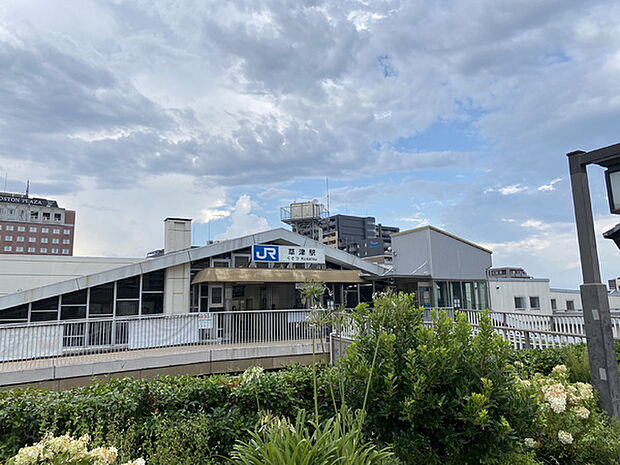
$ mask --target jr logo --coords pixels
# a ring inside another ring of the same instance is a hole
[[[266,261],[275,262],[279,261],[279,246],[271,246],[253,245],[252,248],[252,257],[254,261]]]

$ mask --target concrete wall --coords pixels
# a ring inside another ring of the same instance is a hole
[[[527,309],[518,311],[530,312],[538,314],[551,314],[549,279],[521,279],[517,278],[509,279],[500,279],[489,279],[489,293],[492,310],[496,311],[513,312],[518,310],[515,307],[515,297],[524,297]],[[540,310],[533,310],[530,305],[530,297],[539,297],[540,305]]]
[[[164,313],[187,313],[190,309],[190,263],[187,263],[167,268],[165,272],[164,297]],[[170,253],[191,248],[191,219],[168,218],[164,221],[165,235],[165,245],[164,249],[165,253]]]
[[[121,266],[141,262],[143,258],[90,257],[64,256],[13,255],[0,255],[0,296],[76,278],[90,274],[109,270]]]

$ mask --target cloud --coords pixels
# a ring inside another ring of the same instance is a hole
[[[543,192],[556,190],[555,189],[555,184],[556,184],[564,179],[560,177],[561,178],[558,178],[554,179],[547,184],[546,185],[542,185],[538,187],[538,191],[543,191]]]
[[[506,196],[507,195],[512,195],[524,192],[529,188],[520,184],[514,184],[509,186],[489,188],[484,191],[485,195],[487,193],[498,192],[502,195]]]
[[[251,234],[271,229],[266,219],[251,212],[255,206],[249,195],[242,195],[237,201],[230,213],[230,223],[224,232],[216,236],[216,240],[221,240],[233,238]]]
[[[521,222],[521,226],[525,228],[529,228],[539,230],[547,230],[551,228],[551,224],[547,224],[540,220],[529,219],[522,223]]]

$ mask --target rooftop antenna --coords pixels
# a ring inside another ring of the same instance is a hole
[[[27,199],[29,195],[29,180],[27,180],[26,188],[26,192],[25,193]]]
[[[330,203],[329,188],[329,184],[328,177],[326,177],[326,195],[327,211],[327,215],[329,218],[330,214]]]

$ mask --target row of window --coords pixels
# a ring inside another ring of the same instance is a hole
[[[514,296],[515,310],[527,310],[527,302],[526,297],[518,296]],[[540,310],[540,298],[537,296],[529,296],[529,308],[532,310]],[[566,300],[566,310],[575,310],[574,300]],[[551,310],[557,310],[557,303],[556,299],[551,299]]]
[[[15,225],[5,225],[4,228],[5,231],[15,231]],[[33,232],[34,233],[38,232],[38,227],[34,226],[28,228],[29,232]],[[25,226],[17,226],[16,229],[19,232],[25,232],[26,228]],[[49,233],[50,228],[42,227],[41,229],[41,233]],[[53,228],[52,231],[53,234],[60,234],[61,230],[58,228]],[[63,232],[64,235],[70,235],[71,231],[70,229],[64,229]],[[4,227],[0,224],[0,231]]]
[[[0,323],[33,322],[123,316],[159,314],[163,312],[164,271],[160,270],[142,275],[135,276],[109,283],[61,295],[6,309],[0,311]]]
[[[26,238],[29,243],[37,243],[37,237],[32,237],[16,236],[16,242],[26,242]],[[5,235],[4,240],[9,242],[14,240],[12,235]],[[51,244],[60,244],[60,239],[56,238],[51,238]],[[61,243],[67,245],[71,243],[70,239],[63,239]],[[40,243],[48,243],[49,238],[40,238]]]
[[[13,252],[11,251],[20,252],[24,252],[24,247],[20,246],[16,246],[14,249],[12,246],[4,246],[3,248],[4,252]],[[37,251],[36,247],[28,247],[27,250],[28,253],[36,253]],[[60,252],[58,248],[51,248],[50,253],[55,254],[59,254]],[[39,253],[48,253],[48,248],[44,247],[39,248]],[[62,254],[69,254],[69,249],[62,249]]]
[[[41,219],[45,221],[52,221],[52,216],[51,212],[30,211],[30,220],[37,220]],[[9,216],[15,216],[16,210],[12,208],[5,209],[0,207],[0,215],[4,215],[5,211]],[[58,222],[62,221],[62,213],[53,213],[53,221]],[[19,210],[19,218],[26,219],[28,213],[24,210]]]

